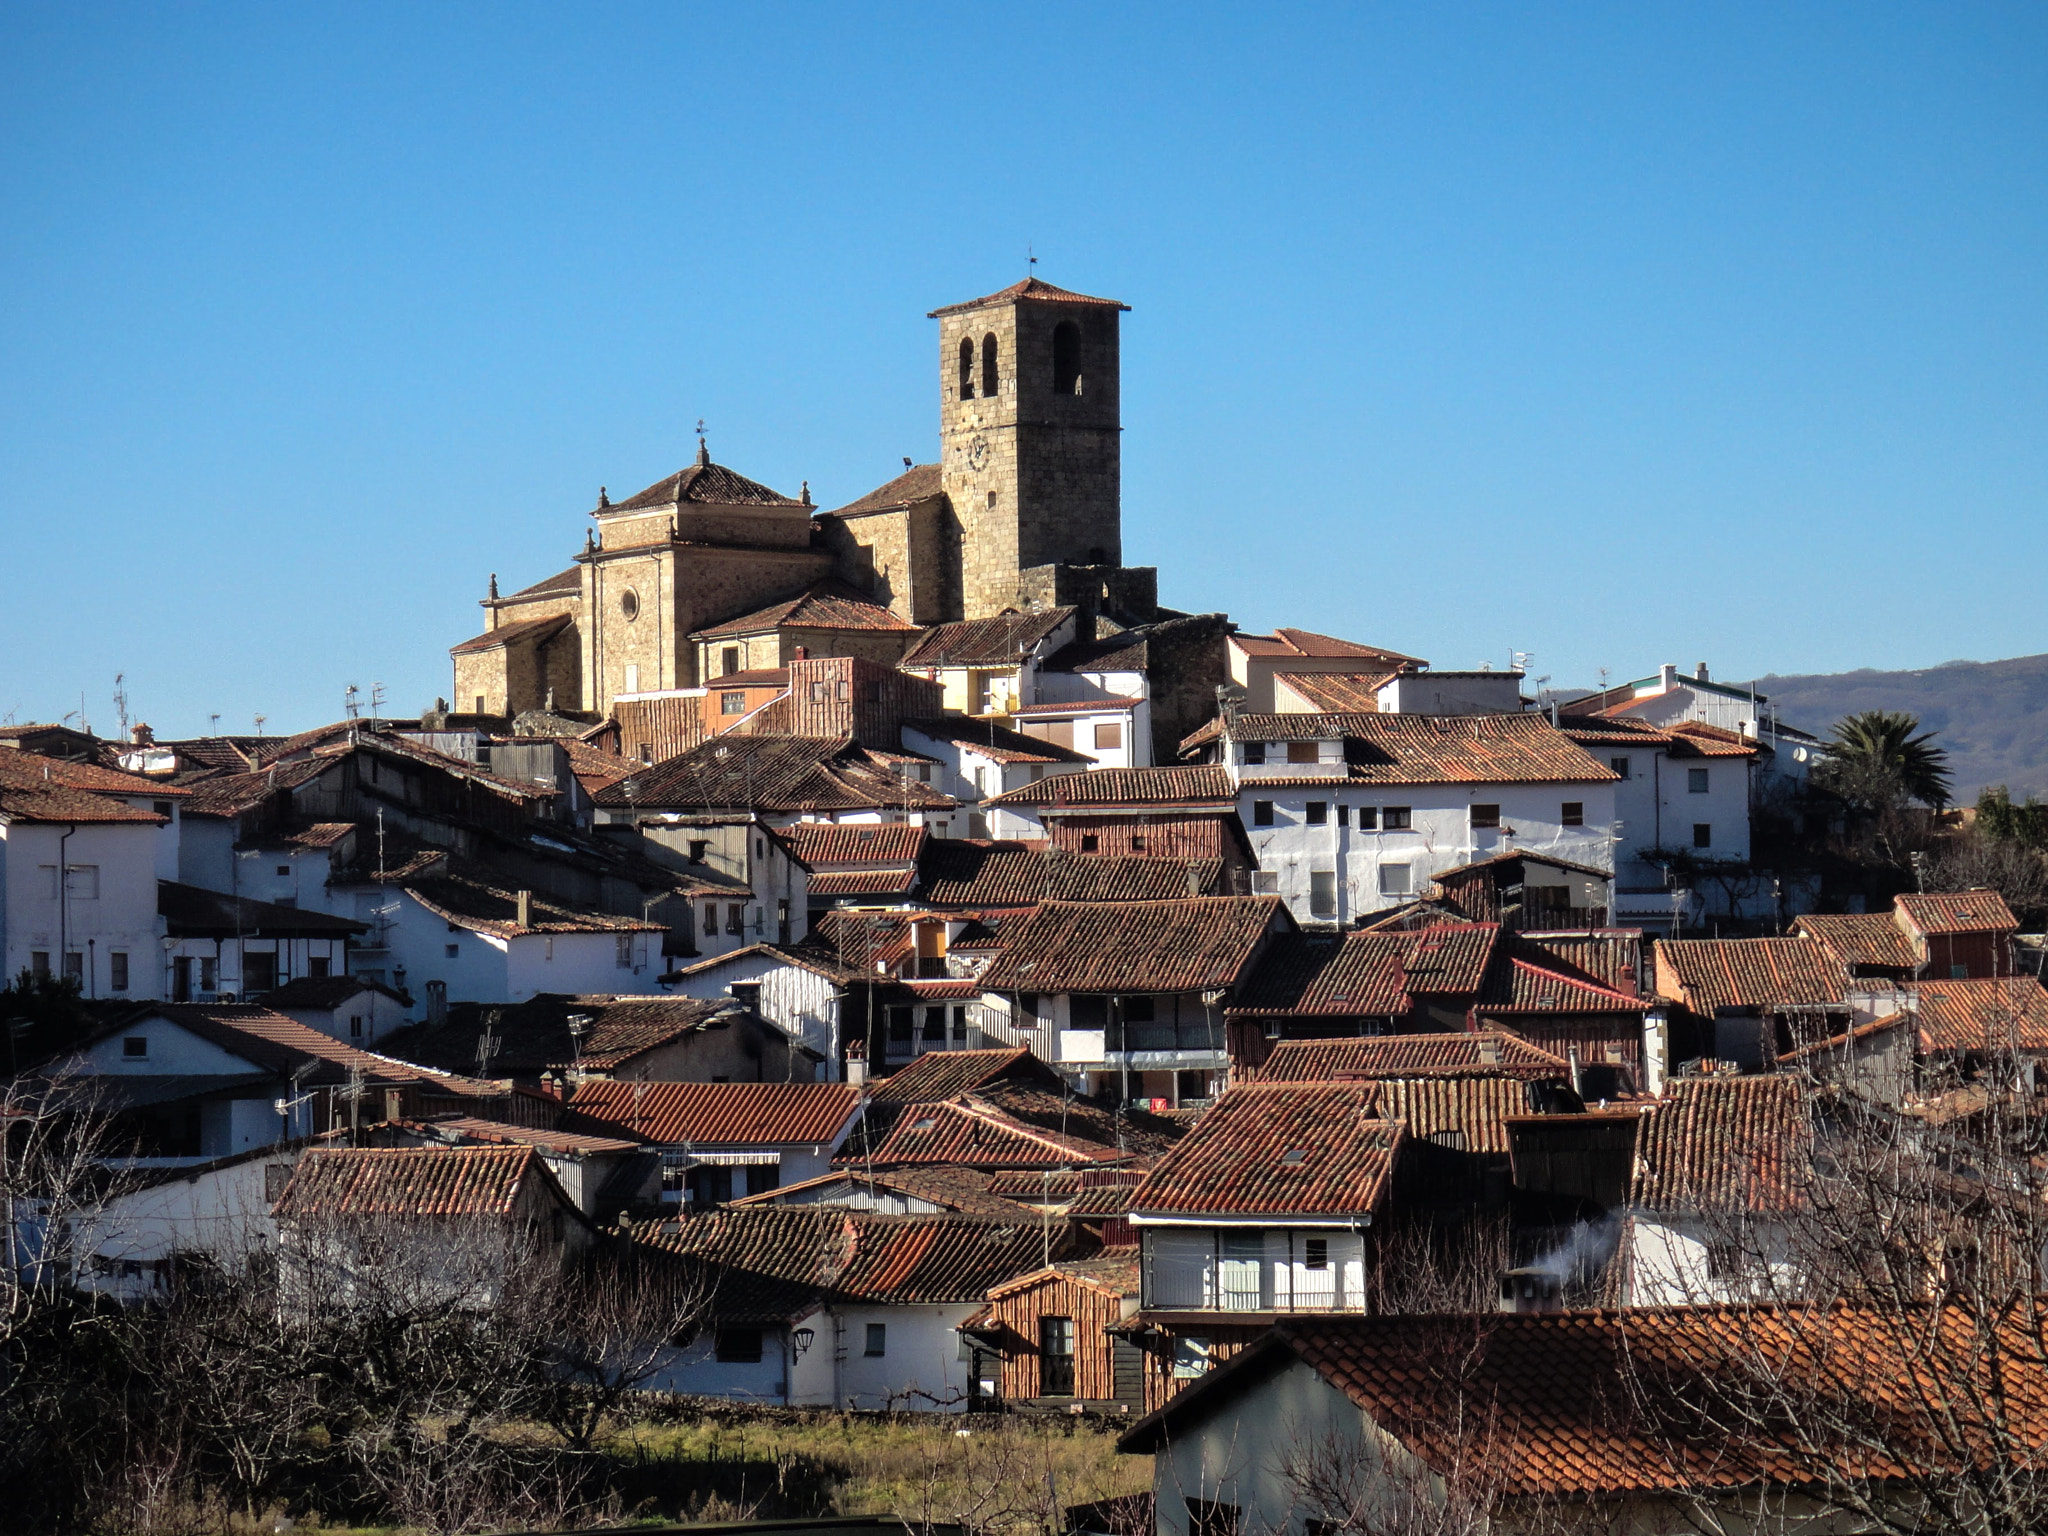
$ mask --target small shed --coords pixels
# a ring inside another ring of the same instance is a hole
[[[994,1374],[996,1398],[1008,1404],[1038,1407],[1088,1406],[1111,1411],[1142,1412],[1144,1405],[1143,1357],[1138,1345],[1112,1328],[1135,1315],[1140,1303],[1140,1267],[1137,1247],[1106,1249],[1092,1258],[1058,1263],[1002,1283],[988,1291],[988,1305],[961,1325],[970,1342],[985,1341],[1001,1360]]]

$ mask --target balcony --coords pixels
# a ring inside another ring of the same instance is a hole
[[[1144,1232],[1143,1304],[1148,1310],[1253,1313],[1364,1311],[1367,1307],[1364,1271],[1364,1239],[1359,1232],[1341,1229],[1150,1228]]]

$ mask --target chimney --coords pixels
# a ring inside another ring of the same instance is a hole
[[[1696,663],[1695,676],[1696,681],[1706,682],[1710,680],[1708,667],[1705,662]]]
[[[1501,1045],[1498,1037],[1491,1035],[1482,1035],[1478,1042],[1478,1056],[1481,1063],[1489,1065],[1498,1065],[1501,1060]]]
[[[1677,670],[1674,664],[1667,664],[1660,665],[1660,688],[1665,691],[1675,688],[1677,680]]]
[[[516,896],[516,924],[522,928],[530,928],[532,924],[532,892],[528,890],[519,890]]]
[[[153,744],[154,740],[153,730],[148,724],[139,722],[132,727],[131,735],[133,745],[140,747]]]
[[[1562,1312],[1563,1306],[1561,1277],[1549,1271],[1532,1267],[1504,1270],[1499,1281],[1499,1312],[1515,1314],[1537,1314]]]
[[[806,646],[802,645],[797,645],[793,651],[793,659],[799,661],[808,660],[808,650]]]
[[[845,1083],[855,1086],[863,1086],[866,1081],[866,1065],[864,1049],[855,1044],[850,1043],[847,1050],[844,1066]]]

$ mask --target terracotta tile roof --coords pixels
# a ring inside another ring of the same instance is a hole
[[[1127,712],[1145,701],[1136,697],[1106,696],[1079,701],[1045,702],[1017,707],[1011,711],[1013,718],[1047,718],[1076,717],[1102,713]]]
[[[782,828],[782,838],[801,861],[816,871],[850,867],[865,868],[886,865],[914,864],[928,841],[928,831],[920,824],[849,824],[809,823]]]
[[[914,467],[850,503],[824,515],[842,517],[902,508],[943,494],[943,473],[941,464],[933,463]]]
[[[1176,900],[1120,903],[1044,903],[1008,937],[1002,952],[982,980],[989,991],[1190,992],[1235,987],[1243,977],[1270,929],[1285,915],[1278,896],[1255,897],[1187,897]]]
[[[1215,892],[1222,886],[1223,868],[1221,860],[1154,859],[1116,855],[1074,855],[1052,851],[1043,845],[940,839],[928,843],[920,862],[921,898],[931,905],[968,908],[1028,906],[1044,901],[1117,902],[1170,899]]]
[[[1508,1032],[1482,1032],[1372,1036],[1335,1040],[1279,1041],[1259,1073],[1261,1082],[1373,1080],[1468,1076],[1499,1077],[1531,1082],[1569,1077],[1569,1062]]]
[[[1515,935],[1514,950],[1548,968],[1625,994],[1641,996],[1646,992],[1641,931],[1634,928],[1561,932],[1525,932]]]
[[[1026,1048],[928,1052],[871,1087],[871,1102],[876,1105],[941,1102],[1001,1080],[1020,1080],[1057,1090],[1065,1085],[1055,1072]]]
[[[1707,940],[1664,940],[1657,945],[1656,956],[1661,988],[1667,968],[1682,991],[1682,1001],[1695,1013],[1710,1018],[1720,1010],[1765,1009],[1841,1002],[1846,984],[1841,972],[1818,943],[1805,937]]]
[[[1668,1082],[1663,1099],[1649,1107],[1640,1120],[1630,1202],[1649,1210],[1780,1211],[1795,1206],[1802,1172],[1810,1157],[1811,1138],[1802,1085],[1795,1076],[1774,1075],[1684,1078]]]
[[[799,627],[841,630],[915,632],[918,627],[841,583],[827,581],[794,597],[693,633],[693,641],[748,634],[785,627]]]
[[[1432,716],[1405,714],[1246,714],[1227,723],[1226,735],[1234,741],[1300,741],[1342,739],[1349,782],[1393,784],[1613,782],[1618,776],[1539,714]],[[1245,778],[1240,792],[1251,793],[1261,784],[1282,783],[1285,779]]]
[[[1912,971],[1921,963],[1910,939],[1890,913],[1830,915],[1810,914],[1796,918],[1793,926],[1798,935],[1818,942],[1846,974],[1855,965]]]
[[[667,932],[666,924],[607,913],[571,909],[535,893],[531,895],[529,911],[532,921],[523,925],[517,921],[519,893],[467,878],[441,874],[411,881],[404,886],[407,895],[440,918],[473,931],[506,938],[537,934]]]
[[[553,1184],[542,1162],[532,1147],[457,1147],[394,1149],[310,1149],[301,1156],[273,1211],[280,1221],[391,1216],[414,1218],[453,1216],[508,1217],[515,1213],[520,1192],[535,1182]]]
[[[226,775],[196,783],[184,808],[185,816],[231,817],[257,806],[274,793],[289,790],[316,778],[333,766],[333,759],[307,758],[245,773]]]
[[[1529,1013],[1540,1014],[1642,1013],[1646,1000],[1516,958],[1505,968],[1495,968],[1476,1005],[1489,1014]]]
[[[575,1155],[612,1155],[639,1152],[644,1146],[641,1142],[557,1127],[546,1128],[511,1124],[477,1117],[441,1116],[431,1120],[392,1122],[397,1126],[412,1133],[439,1138],[454,1144],[490,1144],[532,1147],[544,1153]]]
[[[569,615],[553,615],[501,625],[450,648],[450,655],[457,656],[480,653],[519,641],[543,639],[567,627],[571,621]]]
[[[1791,1067],[1808,1059],[1840,1051],[1852,1043],[1859,1043],[1895,1029],[1912,1026],[1916,1021],[1911,1013],[1901,1012],[1885,1016],[1822,1039],[1817,1039],[1777,1056],[1778,1063]]]
[[[606,751],[574,738],[551,737],[564,749],[572,773],[587,794],[593,795],[631,775],[639,765],[615,753]]]
[[[861,1089],[843,1083],[689,1083],[586,1081],[575,1086],[569,1106],[592,1121],[621,1128],[621,1132],[653,1143],[734,1146],[833,1145],[859,1113]]]
[[[1923,1049],[1930,1052],[2001,1052],[2014,1050],[2048,1052],[2048,991],[2037,978],[2021,976],[1990,979],[1925,981],[1911,985]]]
[[[1229,1007],[1231,1016],[1395,1016],[1407,1012],[1412,1003],[1406,991],[1402,957],[1405,946],[1403,936],[1355,932],[1342,934],[1292,933],[1274,936]]]
[[[907,895],[916,887],[915,867],[904,866],[814,873],[807,886],[811,898],[837,899],[862,896],[890,896]]]
[[[1378,713],[1377,692],[1395,673],[1362,674],[1289,672],[1283,671],[1276,676],[1274,684],[1276,692],[1282,688],[1300,697],[1318,711],[1330,713]]]
[[[331,975],[323,977],[299,977],[264,994],[264,1007],[282,1013],[291,1009],[318,1010],[331,1009],[363,993],[375,993],[402,1003],[408,1002],[403,995],[374,980],[348,975]]]
[[[363,922],[317,911],[226,895],[198,887],[162,880],[158,882],[158,914],[165,919],[167,934],[185,936],[312,936],[335,937],[363,934],[369,925]]]
[[[147,807],[132,807],[113,796],[149,796],[168,800],[186,798],[190,791],[90,764],[53,759],[15,749],[0,751],[0,818],[22,822],[110,824],[128,822],[160,826],[168,820]]]
[[[1149,669],[1148,640],[1127,632],[1113,637],[1091,641],[1077,641],[1057,651],[1043,663],[1042,670],[1082,673],[1144,672]]]
[[[1994,1397],[2005,1410],[1994,1432],[2029,1467],[2048,1438],[2040,1405],[2048,1398],[2048,1370],[2034,1318],[2023,1314],[1988,1348],[1980,1319],[1964,1314],[1890,1313],[1840,1304],[1825,1308],[1703,1307],[1427,1318],[1297,1317],[1133,1427],[1119,1443],[1126,1452],[1163,1451],[1181,1427],[1279,1357],[1302,1359],[1434,1473],[1456,1477],[1472,1470],[1473,1425],[1485,1424],[1487,1489],[1509,1499],[1596,1499],[1605,1504],[1668,1494],[1681,1512],[1690,1496],[1767,1484],[1782,1497],[1825,1480],[1821,1460],[1846,1462],[1850,1478],[1905,1475],[1913,1446],[1942,1447],[1962,1438],[1995,1443],[1988,1414],[1955,1409]],[[1826,1396],[1845,1403],[1848,1422],[1886,1425],[1886,1433],[1842,1447],[1733,1444],[1710,1404],[1743,1391],[1761,1369],[1775,1384],[1802,1373]],[[2007,1377],[1997,1388],[1986,1378],[1994,1363]]]
[[[1404,1132],[1384,1118],[1378,1084],[1262,1082],[1231,1088],[1143,1180],[1131,1208],[1143,1216],[1241,1215],[1274,1217],[1356,1216],[1377,1210],[1388,1195]]]
[[[259,1068],[281,1075],[300,1074],[301,1082],[312,1086],[344,1082],[354,1070],[368,1083],[434,1085],[463,1096],[492,1097],[503,1092],[496,1084],[358,1049],[269,1008],[254,1004],[138,1004],[108,1035],[154,1015],[162,1017]]]
[[[573,565],[563,571],[511,594],[507,601],[565,594],[581,594],[581,566]]]
[[[811,942],[817,935],[815,930],[802,944],[786,946],[767,943],[757,943],[682,967],[675,974],[686,977],[704,974],[726,966],[743,957],[762,957],[802,969],[838,982],[864,979],[861,970],[843,965],[834,954]]]
[[[718,464],[709,462],[701,452],[697,462],[659,481],[628,499],[610,504],[609,513],[659,508],[680,503],[731,506],[799,507],[803,504]]]
[[[1248,655],[1277,658],[1350,659],[1380,660],[1417,667],[1428,665],[1420,659],[1381,648],[1348,641],[1299,629],[1282,628],[1269,635],[1233,634],[1230,641]]]
[[[1679,721],[1665,728],[1674,745],[1673,757],[1753,757],[1759,748],[1755,742],[1738,733],[1698,721]]]
[[[927,318],[937,318],[993,305],[1023,302],[1045,302],[1099,306],[1127,312],[1131,307],[1119,301],[1085,295],[1051,285],[1032,276],[992,294],[973,300],[942,307],[929,313]]]
[[[1021,1275],[993,1287],[987,1294],[990,1301],[1051,1280],[1069,1280],[1119,1299],[1138,1296],[1141,1292],[1140,1249],[1126,1246],[1103,1251],[1092,1258],[1066,1261]]]
[[[315,823],[297,830],[284,833],[278,839],[281,844],[310,848],[329,848],[337,846],[357,830],[357,824],[350,822]]]
[[[930,628],[899,663],[905,669],[1014,665],[1073,617],[1075,608],[1056,607],[1029,613],[1012,610],[988,618],[941,624]]]
[[[846,739],[761,735],[727,735],[702,743],[666,761],[637,771],[593,796],[596,803],[607,808],[749,808],[775,813],[953,807],[953,800],[928,786],[883,770]]]
[[[1409,993],[1436,995],[1463,995],[1479,993],[1505,937],[1500,924],[1437,923],[1404,932],[1403,966]]]
[[[494,1074],[526,1077],[571,1069],[578,1061],[592,1071],[609,1071],[645,1053],[705,1028],[711,1018],[734,1008],[730,1001],[671,997],[572,996],[545,994],[514,1005],[455,1004],[443,1024],[420,1024],[383,1042],[390,1053],[448,1070],[475,1069],[480,1039],[488,1031],[494,1046],[487,1070]],[[588,1024],[579,1046],[568,1028],[570,1016],[581,1016]]]
[[[910,1166],[871,1171],[849,1163],[811,1179],[788,1184],[729,1202],[732,1209],[748,1209],[776,1205],[803,1205],[813,1203],[793,1200],[789,1197],[843,1184],[924,1200],[950,1213],[1010,1220],[1036,1220],[1039,1214],[1017,1199],[994,1193],[991,1188],[997,1175],[991,1171],[941,1166]]]
[[[1510,1153],[1507,1119],[1530,1113],[1530,1096],[1521,1078],[1497,1072],[1488,1074],[1435,1074],[1412,1078],[1392,1078],[1379,1080],[1378,1112],[1386,1118],[1403,1124],[1413,1141],[1435,1143],[1456,1151],[1504,1155]]]
[[[986,799],[989,806],[1023,806],[1053,808],[1098,808],[1128,806],[1235,807],[1237,790],[1225,768],[1217,765],[1098,769],[1080,774],[1054,775]]]
[[[949,718],[904,720],[903,727],[937,741],[954,743],[999,763],[1066,763],[1087,764],[1095,761],[1089,755],[996,723],[963,716]]]
[[[1043,1263],[1045,1237],[1038,1223],[957,1216],[887,1216],[824,1207],[734,1207],[684,1219],[675,1230],[642,1238],[665,1251],[703,1264],[713,1288],[712,1313],[724,1320],[787,1318],[828,1300],[888,1305],[978,1303],[991,1286]],[[1062,1233],[1053,1240],[1055,1254],[1068,1249],[1073,1241]]]
[[[2011,933],[2017,931],[2017,920],[1999,894],[1989,889],[1950,893],[1906,893],[1895,897],[1895,907],[1914,931],[1926,935],[1940,935],[1974,933]]]
[[[1118,1163],[1159,1153],[1179,1138],[1180,1128],[1154,1115],[1127,1107],[1120,1113],[1092,1100],[1031,1082],[997,1080],[943,1102],[907,1106],[897,1117],[891,1131],[861,1165],[934,1164],[984,1168],[1055,1168],[1078,1163]]]

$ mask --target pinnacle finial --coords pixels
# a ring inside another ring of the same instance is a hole
[[[812,506],[812,500],[807,480],[803,480],[800,495],[800,504],[806,506]]]
[[[601,510],[610,506],[608,494],[608,488],[601,485],[598,501],[598,506]]]
[[[711,463],[708,452],[708,442],[705,435],[705,421],[701,417],[696,424],[696,431],[699,441],[696,462],[699,467],[706,467]]]
[[[496,601],[499,597],[498,575],[494,572],[489,577],[489,598]]]

